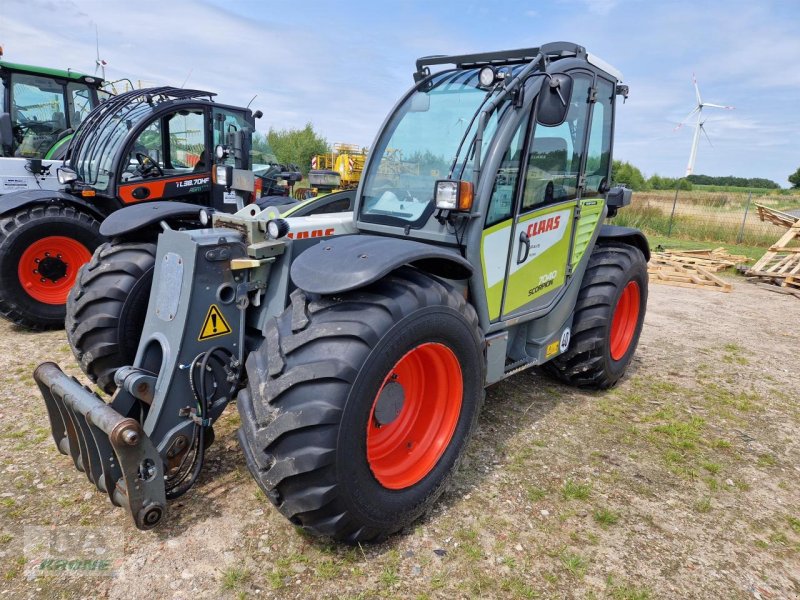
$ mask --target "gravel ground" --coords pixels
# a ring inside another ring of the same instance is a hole
[[[607,393],[583,392],[550,382],[531,370],[489,388],[480,427],[455,482],[430,515],[381,545],[352,548],[313,539],[296,530],[272,508],[249,477],[235,438],[238,417],[233,409],[222,420],[200,484],[170,508],[169,520],[154,532],[137,532],[122,509],[114,508],[52,445],[43,404],[30,374],[41,360],[52,359],[79,375],[62,332],[30,334],[0,322],[0,460],[0,558],[4,575],[0,598],[100,597],[207,598],[409,598],[800,598],[800,407],[797,400],[800,301],[736,281],[732,294],[652,285],[645,329],[630,373],[618,387]],[[66,564],[46,561],[53,558],[106,560],[94,570],[62,571]]]

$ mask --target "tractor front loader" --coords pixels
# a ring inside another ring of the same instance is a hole
[[[95,486],[128,510],[139,529],[154,527],[164,517],[169,502],[196,483],[217,417],[234,398],[242,421],[238,436],[251,474],[269,499],[292,523],[314,533],[350,543],[379,540],[411,523],[433,505],[456,469],[477,422],[485,387],[532,366],[566,383],[602,389],[615,385],[623,376],[636,349],[646,309],[648,244],[642,233],[605,222],[630,201],[630,190],[609,187],[617,96],[628,94],[619,72],[575,43],[558,42],[531,49],[418,59],[413,88],[397,103],[379,132],[356,192],[351,234],[340,235],[343,215],[317,214],[317,235],[303,235],[276,211],[249,206],[232,215],[214,214],[211,229],[179,230],[161,225],[144,326],[133,363],[109,370],[117,390],[109,404],[47,362],[33,374],[46,400],[55,444]],[[75,317],[87,335],[103,324]],[[124,216],[138,207],[116,213],[122,235]],[[105,258],[95,257],[101,273]]]

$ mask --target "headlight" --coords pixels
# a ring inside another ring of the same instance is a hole
[[[207,210],[202,208],[199,212],[199,219],[202,226],[207,226],[210,221],[210,216]]]
[[[274,239],[279,239],[285,236],[289,231],[290,226],[286,220],[278,218],[268,221],[267,226],[267,233]]]
[[[57,169],[57,177],[59,184],[64,185],[77,180],[78,176],[76,172],[71,169],[67,167],[62,167]]]
[[[471,182],[456,180],[440,180],[436,182],[435,195],[435,202],[436,208],[443,210],[460,211],[468,212],[472,207],[474,192],[474,188]]]
[[[436,188],[436,207],[445,210],[455,210],[458,205],[458,181],[437,181]]]
[[[222,160],[227,157],[228,153],[228,151],[225,146],[221,145],[217,145],[215,148],[215,155],[218,160]]]
[[[229,171],[232,175],[232,168],[228,165],[216,165],[215,170],[215,176],[214,180],[216,184],[228,187],[227,186],[231,185],[232,181],[229,181],[228,177]]]

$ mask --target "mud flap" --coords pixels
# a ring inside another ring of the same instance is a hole
[[[135,419],[124,416],[72,377],[67,375],[53,362],[45,362],[34,371],[34,378],[45,400],[54,440],[59,451],[71,457],[76,468],[85,473],[90,481],[116,505],[127,508],[137,527],[143,530],[154,528],[166,513],[166,496],[163,461],[152,442]]]

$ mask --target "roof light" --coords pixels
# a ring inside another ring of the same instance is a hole
[[[482,87],[489,87],[494,84],[497,78],[497,73],[494,67],[490,66],[485,66],[480,70],[479,75],[479,82]]]

